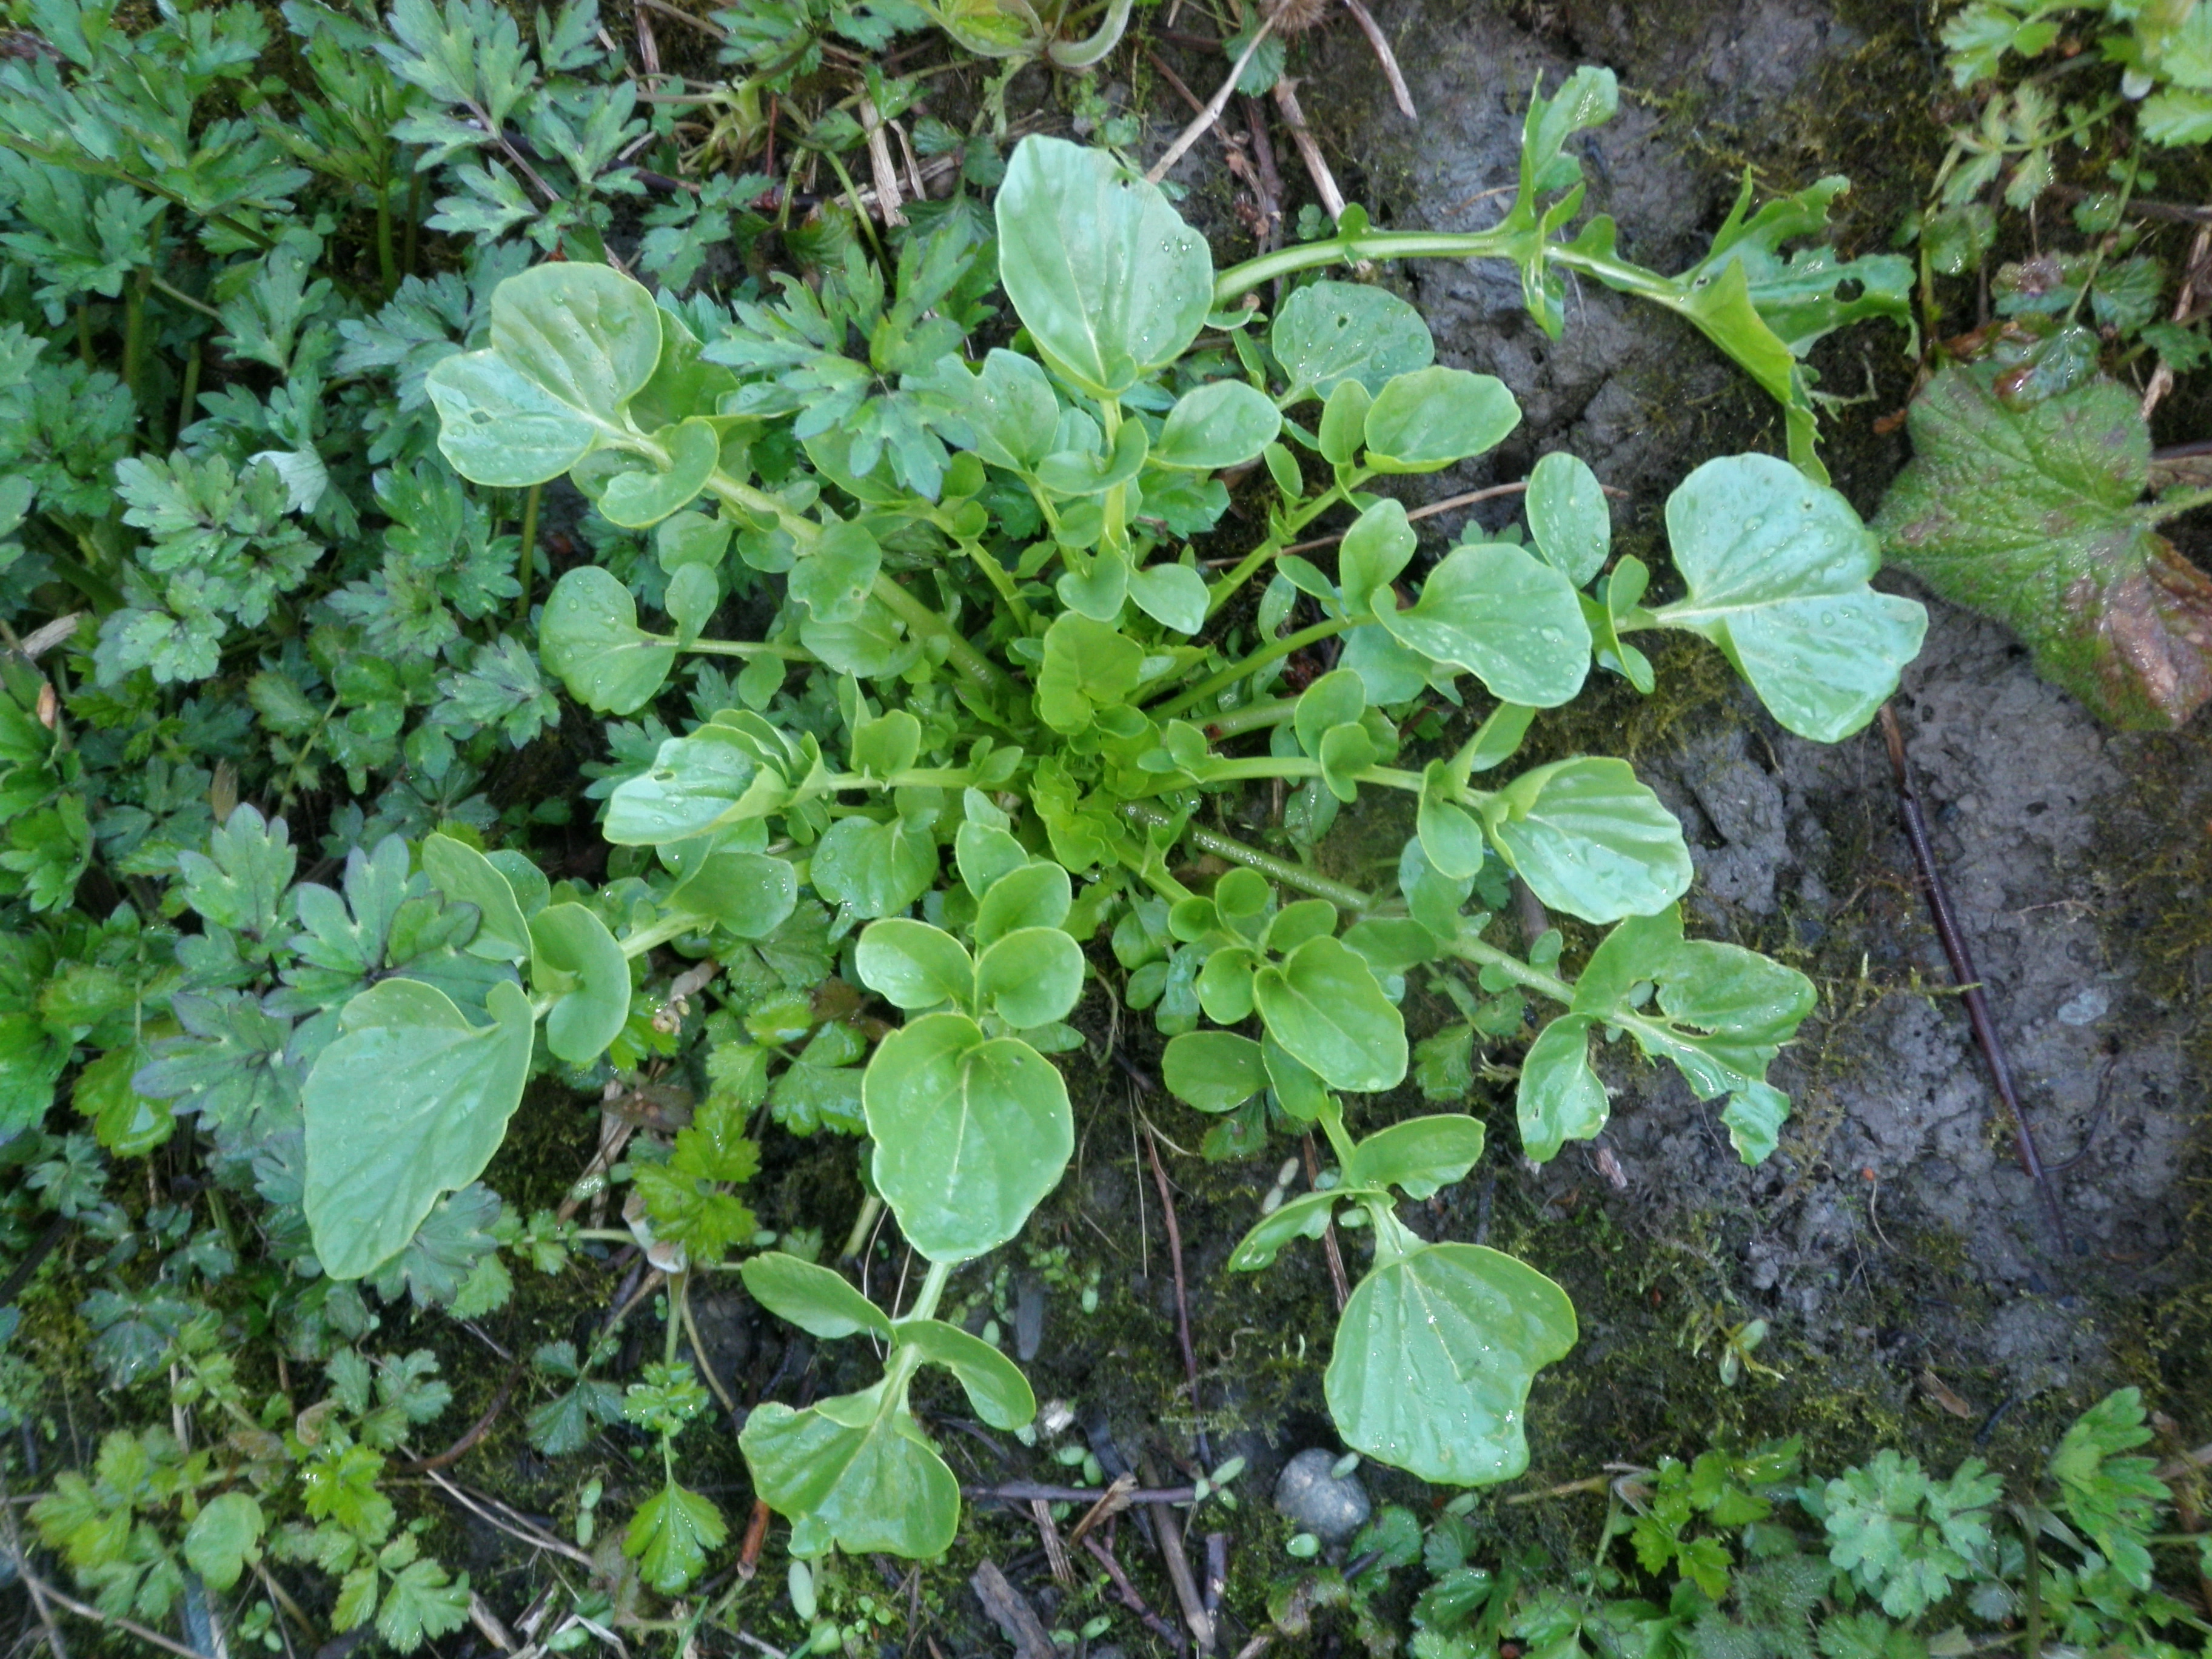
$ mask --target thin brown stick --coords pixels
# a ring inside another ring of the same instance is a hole
[[[879,216],[886,226],[902,226],[908,222],[901,209],[901,191],[896,170],[881,117],[872,98],[863,93],[857,107],[866,142],[875,186],[876,204]]]
[[[720,42],[727,42],[729,33],[707,19],[696,16],[665,0],[637,0],[637,3],[684,21],[702,31]]]
[[[27,1589],[54,1659],[70,1659],[69,1651],[44,1595],[45,1586],[29,1571],[27,1558],[23,1551],[12,1507],[4,1508],[7,1540],[9,1556],[19,1577]]]
[[[1087,1536],[1082,1540],[1083,1547],[1103,1566],[1121,1600],[1150,1630],[1170,1644],[1179,1654],[1188,1646],[1188,1637],[1169,1625],[1154,1612],[1134,1589],[1115,1555],[1099,1539]]]
[[[1214,1647],[1213,1624],[1206,1613],[1200,1589],[1190,1568],[1183,1535],[1175,1509],[1165,1503],[1153,1503],[1146,1506],[1158,1535],[1158,1548],[1188,1627],[1201,1653],[1211,1653]]]
[[[1329,1269],[1336,1308],[1341,1313],[1348,1299],[1350,1289],[1333,1219],[1324,1228],[1325,1255]],[[1309,1132],[1302,1137],[1304,1161],[1310,1188],[1316,1183],[1318,1174],[1317,1157],[1312,1134]]]
[[[1238,1652],[1234,1659],[1255,1659],[1271,1645],[1276,1636],[1276,1630],[1272,1626],[1255,1634]]]
[[[1255,193],[1263,223],[1258,242],[1262,252],[1269,252],[1279,246],[1283,216],[1282,203],[1283,188],[1273,148],[1267,132],[1265,114],[1258,99],[1248,94],[1243,97],[1243,108],[1254,155]],[[1281,297],[1279,282],[1275,294],[1279,304]]]
[[[739,1579],[749,1582],[757,1575],[758,1559],[763,1547],[772,1513],[765,1501],[757,1499],[752,1514],[744,1534],[735,1569]]]
[[[1194,1419],[1194,1437],[1201,1461],[1209,1472],[1214,1465],[1203,1421],[1203,1409],[1200,1395],[1200,1376],[1190,1328],[1179,1226],[1170,1185],[1153,1137],[1148,1127],[1145,1138],[1155,1185],[1162,1201],[1173,1270],[1179,1340],[1188,1378]]]
[[[1079,1543],[1096,1526],[1127,1508],[1135,1486],[1134,1477],[1125,1471],[1113,1480],[1079,1521],[1068,1535],[1071,1545]]]
[[[1361,0],[1343,0],[1344,4],[1365,35],[1381,66],[1398,107],[1408,119],[1418,119],[1418,113],[1389,40]]]
[[[1055,1581],[1064,1586],[1073,1584],[1073,1573],[1047,1500],[1031,1499],[1030,1509],[1041,1538],[1051,1572]]]
[[[1916,787],[1906,759],[1901,727],[1891,706],[1885,702],[1880,711],[1881,726],[1899,798],[1901,817],[1932,919],[2000,1100],[2011,1119],[2020,1162],[2035,1183],[2063,1254],[2071,1255],[2071,1240],[2054,1187],[2044,1168],[1979,977],[1939,872]]]
[[[1157,55],[1147,44],[1139,42],[1139,50],[1153,68],[1182,99],[1194,114],[1204,114],[1205,105],[1176,71]]]
[[[16,1559],[21,1579],[43,1618],[48,1620],[47,1632],[57,1655],[65,1655],[65,1650],[56,1644],[54,1628],[43,1604],[46,1600],[75,1615],[108,1628],[120,1630],[184,1659],[204,1659],[196,1650],[181,1644],[144,1625],[126,1617],[108,1614],[64,1593],[32,1573],[19,1551]]]
[[[538,1548],[559,1554],[589,1570],[598,1571],[597,1565],[586,1553],[544,1531],[496,1498],[483,1496],[481,1503],[470,1492],[434,1469],[426,1471],[428,1480],[493,1527]],[[503,1510],[506,1519],[492,1511]]]
[[[1146,175],[1149,182],[1158,184],[1167,173],[1218,120],[1260,44],[1273,29],[1273,16],[1263,20],[1218,91]]]
[[[690,1339],[699,1369],[713,1392],[735,1422],[742,1414],[733,1398],[718,1376],[708,1358],[689,1299],[689,1276],[687,1273],[676,1281],[675,1294],[678,1312],[684,1329]]]
[[[1279,78],[1273,89],[1275,99],[1322,202],[1332,222],[1341,219],[1346,203],[1333,173],[1308,128],[1290,76]]]
[[[443,1451],[431,1456],[399,1465],[397,1472],[403,1474],[420,1474],[453,1465],[483,1438],[507,1405],[521,1370],[521,1361],[518,1358],[510,1367],[487,1409],[463,1435]]]

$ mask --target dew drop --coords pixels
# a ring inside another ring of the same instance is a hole
[[[1563,639],[1564,635],[1558,628],[1546,627],[1540,629],[1540,636],[1547,644],[1559,644]]]

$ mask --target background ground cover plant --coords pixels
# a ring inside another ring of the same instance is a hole
[[[1419,1198],[1465,1175],[1483,1148],[1461,1117],[1401,1122],[1354,1141],[1336,1095],[1392,1083],[1413,1063],[1394,1002],[1409,974],[1449,975],[1473,1021],[1559,1002],[1523,1089],[1523,1145],[1533,1156],[1595,1132],[1604,1093],[1589,1061],[1593,1033],[1668,1054],[1725,1116],[1747,1156],[1769,1146],[1783,1107],[1764,1063],[1803,1014],[1801,980],[1729,947],[1684,941],[1680,831],[1618,761],[1570,762],[1474,787],[1510,758],[1537,705],[1571,696],[1592,667],[1648,683],[1650,668],[1623,635],[1666,626],[1706,634],[1787,724],[1820,738],[1865,720],[1917,635],[1840,502],[1771,459],[1701,470],[1675,498],[1681,599],[1646,605],[1650,573],[1610,547],[1595,478],[1563,457],[1532,479],[1520,544],[1478,536],[1427,570],[1410,607],[1413,536],[1374,477],[1430,471],[1496,441],[1513,410],[1496,382],[1430,364],[1425,328],[1401,302],[1358,285],[1294,289],[1261,332],[1201,242],[1097,158],[1042,142],[1011,157],[994,222],[973,200],[923,219],[882,259],[834,212],[811,234],[819,286],[690,279],[765,228],[740,178],[654,200],[647,125],[587,9],[538,22],[489,9],[286,16],[321,100],[252,79],[275,41],[245,12],[159,23],[125,48],[105,13],[37,19],[60,58],[33,50],[0,89],[21,104],[24,459],[9,584],[11,933],[5,1064],[24,1249],[68,1239],[100,1285],[73,1299],[108,1379],[159,1398],[185,1428],[106,1442],[93,1481],[58,1482],[35,1524],[109,1615],[190,1632],[218,1614],[246,1640],[373,1624],[400,1648],[460,1628],[468,1583],[426,1553],[382,1478],[449,1401],[428,1352],[374,1352],[378,1323],[413,1307],[469,1318],[586,1249],[632,1242],[671,1274],[659,1360],[619,1361],[611,1342],[547,1342],[530,1431],[549,1454],[609,1424],[656,1451],[617,1530],[636,1577],[670,1597],[696,1583],[727,1542],[730,1520],[678,1459],[720,1429],[684,1352],[689,1286],[738,1265],[757,1298],[817,1334],[888,1345],[884,1380],[748,1419],[759,1488],[798,1520],[801,1555],[835,1542],[928,1553],[951,1536],[950,1479],[908,1403],[925,1364],[950,1369],[985,1423],[1011,1427],[1033,1409],[1027,1385],[994,1346],[934,1317],[951,1268],[1018,1226],[1067,1153],[1053,1073],[1087,968],[1079,932],[1127,973],[1130,1005],[1172,1036],[1169,1079],[1241,1153],[1312,1121],[1337,1154],[1340,1184],[1291,1202],[1248,1245],[1241,1266],[1341,1214],[1383,1241],[1329,1378],[1353,1443],[1403,1443],[1390,1382],[1453,1370],[1478,1333],[1394,1350],[1390,1304],[1439,1291],[1493,1322],[1525,1320],[1518,1375],[1507,1375],[1473,1458],[1457,1439],[1413,1454],[1439,1480],[1492,1479],[1514,1467],[1526,1372],[1571,1333],[1563,1297],[1498,1253],[1409,1232],[1389,1194]],[[1601,232],[1572,241],[1572,170],[1563,145],[1611,101],[1604,76],[1539,99],[1510,239],[1538,314],[1557,324],[1559,270],[1606,275],[1684,313],[1808,413],[1794,359],[1848,304],[1823,265],[1778,244],[1813,227],[1826,197],[1736,216],[1712,259],[1679,280],[1613,260]],[[738,1189],[768,1127],[872,1133],[870,1167],[908,1241],[936,1261],[895,1320],[811,1258],[819,1241],[767,1237]],[[478,1182],[511,1115],[647,1073],[702,1084],[689,1122],[607,1160],[629,1195],[621,1228],[577,1224],[589,1191],[526,1216]],[[726,17],[741,94],[791,92],[793,58],[887,33],[903,14]],[[564,821],[580,803],[522,769],[562,717],[555,684],[617,719],[586,799],[603,800],[606,882]],[[1418,832],[1381,890],[1347,888],[1306,860],[1364,785],[1414,798]],[[1517,956],[1480,937],[1511,869],[1555,908],[1620,923],[1570,985],[1560,939]],[[1292,785],[1288,858],[1255,854],[1193,810],[1272,778]],[[1263,471],[1279,501],[1259,544],[1210,583],[1182,549]],[[101,179],[112,216],[167,204],[96,270],[70,264],[63,236],[106,222],[63,199]],[[1454,754],[1393,767],[1449,691],[1498,706]],[[929,1121],[959,1091],[1036,1130],[979,1153]],[[1132,214],[1139,264],[1055,292],[1051,270]],[[596,258],[623,210],[647,225],[632,268],[689,292],[666,304]],[[1281,553],[1322,513],[1357,509],[1333,574]],[[562,552],[543,534],[548,482],[568,471],[592,509]],[[1807,630],[1863,629],[1867,649],[1839,674],[1805,672]],[[1340,665],[1297,694],[1280,682],[1294,651],[1341,638]],[[1115,357],[1074,323],[1144,300]],[[1286,265],[1389,252],[1354,229]],[[130,1162],[158,1152],[172,1195],[141,1204]],[[825,98],[812,153],[834,160],[852,133]],[[584,1592],[563,1626],[580,1642],[613,1607]],[[988,173],[1000,152],[959,141],[963,166]]]

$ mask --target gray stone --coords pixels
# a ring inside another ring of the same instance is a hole
[[[1276,1508],[1302,1528],[1328,1543],[1342,1542],[1365,1524],[1371,1512],[1371,1504],[1356,1474],[1339,1479],[1330,1473],[1340,1459],[1339,1454],[1316,1447],[1299,1452],[1286,1463],[1278,1479],[1274,1498]]]
[[[2111,1001],[2110,994],[2100,987],[2091,986],[2081,990],[2060,1006],[2057,1012],[2057,1018],[2063,1024],[2075,1028],[2092,1025],[2109,1011]]]

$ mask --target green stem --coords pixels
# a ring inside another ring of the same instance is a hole
[[[880,1196],[870,1194],[866,1199],[839,1257],[841,1261],[856,1260],[866,1247],[867,1237],[883,1211],[884,1203]]]
[[[1376,908],[1371,896],[1300,866],[1272,855],[1200,824],[1185,824],[1182,837],[1202,850],[1253,870],[1280,884],[1332,902],[1343,911],[1362,915]],[[1172,815],[1139,801],[1127,801],[1120,809],[1133,823],[1160,828],[1172,823]]]
[[[818,151],[829,163],[840,182],[862,234],[879,264],[886,263],[884,250],[878,237],[875,228],[860,201],[855,184],[836,153],[826,148]]]
[[[519,590],[514,618],[518,625],[526,626],[529,618],[538,522],[543,483],[531,485],[526,497],[516,568]],[[380,210],[384,198],[380,195]]]
[[[1355,1147],[1343,1121],[1341,1105],[1333,1094],[1325,1096],[1319,1121],[1341,1168],[1349,1168]]]
[[[943,617],[903,589],[887,574],[880,574],[871,590],[873,596],[917,635],[943,640],[948,662],[963,676],[982,688],[1002,694],[1012,690],[1008,676],[958,634]],[[774,495],[717,471],[710,476],[705,489],[750,519],[770,518],[805,551],[821,539],[822,527]],[[641,451],[651,446],[636,444]]]
[[[1565,981],[1535,968],[1468,933],[1463,933],[1448,947],[1451,953],[1480,967],[1492,968],[1509,980],[1564,1005],[1571,1005],[1574,996],[1573,988]]]
[[[1296,534],[1329,507],[1340,502],[1351,505],[1349,491],[1370,475],[1363,468],[1345,476],[1311,501],[1291,512],[1275,526],[1270,535],[1209,587],[1207,617],[1217,613],[1258,569],[1278,556]]]
[[[952,1264],[932,1261],[914,1305],[902,1317],[918,1320],[933,1318],[943,1293],[952,1271]]]
[[[814,655],[802,647],[761,641],[709,640],[702,637],[676,648],[703,654],[732,656],[742,658],[772,656],[790,661],[811,662],[816,660]]]
[[[626,958],[632,958],[682,935],[700,931],[700,919],[684,912],[662,918],[650,926],[635,932],[621,941],[620,945]]]
[[[194,421],[202,365],[202,354],[200,343],[196,341],[189,347],[178,404],[175,433],[179,435]]]
[[[1224,739],[1260,729],[1282,724],[1293,719],[1297,701],[1293,698],[1276,698],[1255,702],[1230,710],[1206,723],[1209,735],[1217,739]]]
[[[410,178],[401,258],[405,274],[414,275],[417,257],[423,176],[418,169]]]
[[[2139,511],[2144,514],[2146,521],[2151,524],[2160,523],[2212,503],[2212,487],[2185,491],[2170,492]]]
[[[962,539],[958,544],[970,557],[989,580],[1014,621],[1025,633],[1032,630],[1035,614],[1019,596],[1012,574],[994,555],[977,542]]]
[[[398,288],[398,277],[393,242],[390,195],[392,182],[388,167],[389,156],[387,152],[385,166],[380,166],[376,202],[376,236],[380,275],[385,299],[388,301]]]
[[[149,282],[153,289],[175,302],[191,309],[220,324],[225,322],[221,312],[149,272]]]
[[[1368,232],[1283,248],[1231,267],[1216,276],[1213,304],[1219,309],[1247,292],[1283,276],[1322,264],[1421,257],[1467,258],[1510,258],[1515,237],[1492,230],[1469,233],[1409,232]]]
[[[1350,619],[1333,618],[1273,641],[1238,662],[1221,670],[1181,695],[1151,712],[1155,721],[1170,719],[1277,660],[1319,641],[1340,634],[1354,625]]]

